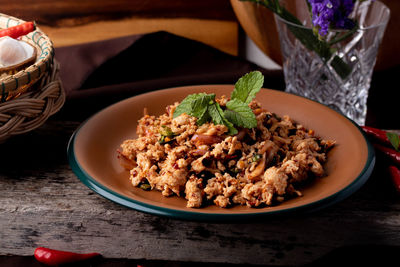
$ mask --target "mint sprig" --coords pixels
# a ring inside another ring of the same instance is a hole
[[[228,129],[231,135],[237,134],[237,130],[235,127],[253,128],[257,126],[257,120],[252,110],[248,105],[255,97],[255,96],[260,90],[264,82],[264,78],[260,71],[253,71],[243,76],[236,82],[235,87],[231,95],[231,100],[227,102],[225,111],[222,109],[218,102],[215,101],[215,94],[211,94],[201,93],[188,95],[177,107],[173,115],[173,119],[184,113],[198,118],[197,125],[201,125],[207,122],[212,122],[216,125],[225,125]]]

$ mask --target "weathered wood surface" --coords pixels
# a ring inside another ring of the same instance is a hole
[[[101,197],[83,185],[70,170],[66,157],[66,149],[68,138],[80,123],[50,120],[39,129],[25,135],[13,138],[0,145],[0,255],[32,255],[35,247],[42,246],[75,251],[97,251],[107,258],[129,258],[140,259],[263,264],[282,266],[291,266],[309,263],[332,251],[336,248],[371,244],[375,245],[400,246],[400,198],[394,191],[387,176],[383,171],[377,170],[364,186],[352,196],[334,206],[308,215],[273,218],[261,221],[241,223],[212,223],[183,221],[150,215],[123,207]]]

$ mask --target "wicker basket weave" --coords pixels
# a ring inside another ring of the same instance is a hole
[[[26,92],[19,97],[10,101],[0,103],[0,143],[11,136],[28,132],[40,126],[52,115],[61,109],[65,101],[65,95],[59,75],[59,64],[55,60],[52,67],[51,65],[51,72],[46,73],[39,82],[38,90]]]
[[[54,58],[54,51],[52,42],[39,28],[20,39],[32,45],[36,48],[37,56],[35,63],[20,71],[12,75],[0,78],[0,143],[11,136],[28,132],[42,125],[50,116],[58,111],[63,105],[65,101],[65,95],[59,75],[59,64]],[[5,28],[23,23],[25,21],[6,15],[0,13],[0,28]]]

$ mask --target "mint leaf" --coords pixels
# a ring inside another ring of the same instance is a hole
[[[189,115],[199,118],[202,118],[207,111],[207,110],[209,103],[215,99],[215,94],[208,94],[202,93],[193,101],[192,110],[192,111]]]
[[[193,109],[192,116],[194,116],[198,118],[197,122],[196,122],[199,126],[205,123],[210,120],[210,116],[208,112],[208,108],[210,104],[210,103],[214,103],[215,95],[215,94],[205,94],[202,97],[195,100],[193,105]]]
[[[234,99],[227,102],[226,107],[228,108],[224,113],[226,119],[235,125],[238,126],[246,128],[252,128],[257,127],[257,122],[256,117],[250,107],[246,104],[237,99]]]
[[[396,151],[400,151],[400,136],[394,133],[388,132],[386,132],[386,135],[388,139],[391,143],[393,147],[394,147]]]
[[[210,121],[211,118],[208,111],[208,107],[207,106],[206,112],[200,117],[198,117],[198,119],[196,123],[198,126],[202,125],[207,122]]]
[[[199,94],[190,94],[192,95],[188,95],[185,99],[184,98],[174,111],[173,118],[175,118],[179,116],[184,113],[189,114],[187,115],[191,114],[192,110],[193,101],[197,99],[199,96]]]
[[[214,103],[209,105],[208,110],[208,114],[210,115],[212,122],[216,125],[223,125],[227,126],[228,130],[229,130],[229,134],[234,135],[238,133],[237,129],[234,127],[232,123],[227,120],[224,116],[224,112],[218,103],[214,102]]]
[[[215,94],[210,94],[200,93],[198,94],[192,94],[187,96],[177,107],[174,112],[173,117],[174,118],[178,117],[179,116],[184,113],[188,114],[188,115],[196,117],[200,117],[206,112],[208,104],[209,101],[214,99],[215,98]]]
[[[249,104],[254,98],[257,92],[259,92],[264,82],[264,77],[261,72],[257,71],[253,71],[253,72],[248,73],[242,77],[236,82],[234,91],[233,91],[231,95],[231,99],[237,99],[247,104]]]

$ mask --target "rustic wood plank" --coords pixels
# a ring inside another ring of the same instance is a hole
[[[166,1],[162,0],[151,1],[145,0],[112,0],[114,1],[102,0],[93,1],[85,0],[55,0],[51,1],[43,0],[37,0],[33,2],[29,0],[9,1],[0,0],[0,5],[3,7],[1,12],[10,15],[19,17],[25,20],[34,20],[41,24],[52,26],[73,26],[101,20],[112,20],[131,17],[164,18],[194,18],[220,20],[235,20],[235,16],[231,7],[229,0],[216,1],[210,0],[197,1],[175,0]]]
[[[128,19],[109,21],[100,21],[78,26],[64,27],[52,27],[39,25],[42,30],[50,37],[56,47],[65,46],[83,43],[103,40],[125,36],[136,34],[140,34],[159,31],[165,31],[191,39],[199,41],[216,48],[224,52],[234,55],[238,55],[238,23],[233,21],[209,20],[204,20],[189,18],[155,18],[151,19],[141,18],[126,18]]]
[[[339,247],[370,244],[396,246],[400,246],[399,226],[400,201],[383,172],[377,170],[365,185],[351,197],[332,207],[307,215],[271,218],[267,220],[239,223],[214,223],[183,221],[150,215],[123,207],[101,197],[87,188],[77,179],[68,166],[65,152],[68,140],[80,122],[50,120],[40,128],[28,134],[13,138],[0,145],[0,255],[32,255],[34,248],[40,246],[76,251],[98,251],[106,258],[130,258],[135,259],[266,264],[277,266],[290,266],[308,263]]]
[[[29,21],[34,20],[41,29],[49,35],[55,46],[64,46],[102,40],[136,34],[148,33],[158,31],[167,31],[188,38],[202,42],[232,55],[238,55],[238,25],[229,0],[217,1],[193,1],[177,0],[165,1],[127,0],[105,1],[107,0],[91,1],[69,0],[65,1],[59,0],[52,1],[40,0],[34,2],[26,0],[15,2],[7,2],[0,0],[2,8],[1,12],[10,15]]]

